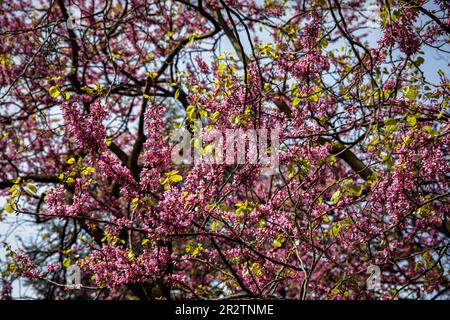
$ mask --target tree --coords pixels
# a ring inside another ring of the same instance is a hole
[[[344,299],[448,297],[449,243],[449,83],[445,70],[430,73],[425,66],[448,52],[449,4],[443,1],[340,1],[332,0],[276,1],[175,0],[171,1],[124,0],[85,1],[81,0],[33,1],[0,1],[0,190],[5,200],[2,218],[14,215],[33,224],[38,236],[17,249],[4,242],[7,259],[1,262],[4,297],[10,297],[10,282],[17,277],[27,277],[39,298],[92,297],[123,299],[240,298]],[[203,138],[188,141],[201,156],[212,152],[210,131],[258,129],[279,134],[279,149],[273,141],[256,152],[278,157],[274,171],[268,174],[264,163],[215,163],[204,158],[176,163],[170,160],[176,143],[171,137],[180,128]],[[66,269],[73,264],[81,268],[81,290],[67,290]],[[367,286],[368,270],[380,269],[380,288]]]

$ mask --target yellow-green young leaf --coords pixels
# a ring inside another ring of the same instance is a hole
[[[330,156],[326,158],[328,159],[326,159],[328,164],[333,165],[337,160],[337,158],[333,155]]]
[[[426,132],[432,136],[435,136],[439,134],[439,131],[437,130],[432,129],[428,126],[426,126],[422,128],[426,131]]]
[[[294,107],[298,106],[301,100],[300,101],[300,97],[299,99],[298,97],[294,99],[292,104],[293,104]]]
[[[6,212],[8,213],[12,213],[14,212],[13,208],[10,204],[6,204],[5,209]]]
[[[224,61],[222,61],[219,66],[218,69],[219,76],[220,74],[221,76],[226,66]]]
[[[265,228],[266,224],[266,223],[265,219],[260,219],[257,224],[257,227],[261,229],[264,228]]]
[[[74,179],[69,177],[66,181],[66,182],[70,184],[74,182]]]
[[[63,92],[64,99],[67,101],[70,99],[70,93],[66,92]]]
[[[53,86],[49,89],[49,93],[52,98],[55,98],[59,96],[61,92],[58,86]]]
[[[186,108],[186,112],[188,116],[189,120],[194,121],[196,120],[197,116],[196,110],[194,106],[190,105]]]
[[[211,229],[214,233],[216,230],[217,225],[216,221],[213,221],[211,225]]]
[[[210,117],[210,119],[214,122],[215,122],[220,114],[220,113],[219,111],[215,111]]]
[[[418,92],[416,87],[412,86],[408,86],[404,88],[403,89],[404,95],[407,99],[414,100],[417,96]]]
[[[331,231],[331,234],[335,237],[337,236],[341,228],[342,227],[338,224],[340,223],[337,223],[333,224]]]
[[[273,243],[274,246],[278,248],[282,246],[282,243],[280,241],[276,240],[274,240]]]
[[[71,259],[69,258],[64,258],[63,262],[63,266],[67,268],[72,264]]]
[[[135,259],[135,255],[133,251],[131,250],[133,249],[128,249],[126,255],[127,259],[131,261]]]
[[[75,159],[73,157],[69,159],[69,161],[68,159],[66,163],[69,164],[74,164],[75,163]]]
[[[172,171],[164,173],[165,176],[172,176],[178,173],[180,171],[178,170],[172,170]]]
[[[180,92],[180,91],[178,88],[175,92],[174,97],[176,99],[178,99]]]
[[[408,116],[407,116],[406,120],[409,125],[413,127],[417,124],[417,121],[416,116],[412,115]]]
[[[180,175],[172,175],[174,176],[170,176],[170,181],[174,183],[181,182],[182,180],[182,176]]]
[[[331,201],[335,204],[339,201],[342,195],[341,192],[340,188],[339,190],[335,191],[332,196],[331,199]]]
[[[134,211],[138,208],[139,204],[138,202],[132,202],[130,207],[132,211]]]
[[[17,184],[21,181],[21,177],[17,177],[17,179],[13,182],[16,184]]]
[[[150,240],[146,238],[141,241],[141,245],[144,245],[150,241]]]
[[[37,189],[34,185],[30,184],[29,183],[28,187],[31,192],[36,193],[37,191]]]
[[[316,103],[317,101],[318,103],[319,97],[317,94],[314,94],[308,97],[308,101]]]
[[[410,136],[405,136],[403,140],[404,145],[409,145],[412,141]]]
[[[391,118],[388,118],[384,120],[384,124],[385,124],[387,130],[390,132],[398,130],[397,121],[395,119]]]
[[[350,184],[346,186],[347,190],[354,196],[358,197],[361,196],[363,189],[363,187],[361,186],[356,185],[352,184]]]

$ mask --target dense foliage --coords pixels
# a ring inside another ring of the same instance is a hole
[[[99,0],[4,0],[0,4],[0,194],[4,201],[0,218],[14,225],[26,222],[34,235],[17,247],[3,243],[6,258],[1,261],[3,299],[9,298],[13,279],[26,277],[36,298],[63,298],[160,299],[205,298],[382,299],[448,297],[449,281],[449,81],[445,69],[429,73],[424,66],[437,56],[449,58],[450,2],[330,0],[280,1],[276,0]],[[264,172],[264,163],[222,164],[202,160],[177,164],[171,161],[172,133],[184,127],[193,134],[200,119],[204,145],[192,141],[194,147],[208,153],[208,132],[212,129],[265,129],[279,132],[279,163],[272,175]],[[81,267],[81,290],[68,290],[65,273],[71,264]],[[381,268],[381,287],[376,291],[367,289],[367,268],[373,264]]]

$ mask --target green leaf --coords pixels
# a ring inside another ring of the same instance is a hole
[[[178,99],[180,92],[180,91],[178,88],[175,92],[174,97],[176,99]]]
[[[320,97],[316,94],[314,94],[308,97],[308,101],[315,103],[318,102],[319,98]]]
[[[397,121],[395,119],[391,118],[388,118],[384,120],[384,124],[385,124],[387,130],[390,132],[398,130]]]
[[[197,255],[200,251],[204,250],[204,249],[201,243],[194,244],[190,243],[188,243],[185,248],[186,253],[193,255]]]
[[[418,66],[422,65],[424,63],[425,59],[422,57],[418,57],[415,62],[417,65]]]
[[[258,229],[259,227],[260,229],[265,228],[266,224],[266,220],[262,218],[258,221],[257,225]]]
[[[417,97],[418,93],[417,88],[414,86],[408,86],[404,88],[403,87],[404,96],[408,99],[413,100]]]
[[[346,186],[347,190],[354,196],[358,197],[361,196],[363,189],[363,187],[361,186],[356,185],[352,184],[350,184]]]
[[[183,179],[181,175],[172,175],[174,176],[170,176],[170,181],[174,183],[181,182]]]
[[[333,155],[332,155],[328,157],[327,158],[326,160],[329,165],[333,165],[337,160],[337,158]]]
[[[6,212],[8,213],[12,213],[14,212],[13,208],[10,204],[6,204],[5,207]]]
[[[432,136],[436,136],[439,135],[439,131],[438,130],[434,130],[429,127],[430,126],[426,126],[422,128],[426,131],[426,132]]]
[[[274,240],[273,243],[274,246],[278,248],[282,246],[282,243],[280,241],[276,240]]]
[[[417,124],[417,119],[415,115],[409,115],[411,116],[407,116],[406,120],[409,125],[413,127]]]
[[[67,101],[70,99],[70,93],[66,92],[63,92],[64,99]]]
[[[66,268],[68,268],[72,263],[70,258],[64,258],[63,262],[63,266]]]
[[[197,113],[195,107],[191,105],[190,105],[186,108],[186,112],[188,116],[189,120],[194,121],[196,121],[197,117]]]
[[[338,234],[341,229],[341,227],[339,223],[336,223],[332,225],[331,234],[335,237],[337,237]]]
[[[226,66],[224,61],[222,61],[219,66],[218,69],[218,74],[221,75],[222,75],[223,72]]]
[[[49,89],[49,93],[52,98],[55,98],[59,96],[61,92],[58,86],[53,86]]]
[[[38,192],[37,191],[37,190],[36,186],[32,184],[28,184],[27,186],[30,191],[34,193]]]
[[[126,253],[126,257],[129,261],[133,261],[135,258],[135,254],[131,248],[129,248]]]
[[[178,170],[174,170],[164,173],[164,176],[168,176],[167,177],[175,175],[180,171]]]
[[[331,201],[335,204],[339,201],[342,196],[341,190],[340,189],[336,191],[332,194]]]
[[[220,112],[219,111],[215,111],[210,117],[210,118],[212,121],[216,121],[218,117],[220,114]]]

